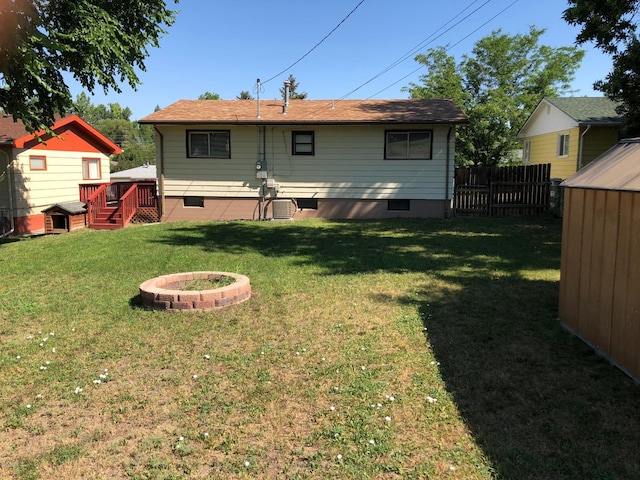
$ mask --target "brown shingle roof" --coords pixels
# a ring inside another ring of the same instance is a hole
[[[342,100],[338,101],[326,100],[291,100],[284,116],[283,111],[283,100],[260,100],[260,118],[258,118],[258,102],[250,100],[181,100],[140,120],[139,123],[154,124],[323,124],[364,124],[368,123],[409,124],[454,124],[467,123],[467,118],[455,103],[448,99],[405,99],[401,100]]]
[[[2,114],[4,115],[0,115],[0,144],[12,144],[14,140],[26,136],[29,132],[25,129],[24,124],[20,121],[16,122],[11,115]]]

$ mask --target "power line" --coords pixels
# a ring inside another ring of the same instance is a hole
[[[262,83],[263,85],[269,82],[287,71],[297,64],[301,61],[318,47],[344,23],[359,7],[363,4],[365,0],[361,0],[351,11],[348,15],[341,20],[336,27],[335,27],[324,37],[315,45],[301,57],[293,63],[275,75],[271,77]]]

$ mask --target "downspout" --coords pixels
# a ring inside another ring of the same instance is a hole
[[[156,125],[154,125],[154,129],[160,138],[159,166],[158,172],[159,182],[158,186],[159,194],[159,220],[162,221],[164,215],[165,207],[165,199],[164,176],[164,138],[162,133],[158,129]]]
[[[15,228],[15,224],[13,204],[13,198],[12,183],[10,167],[11,163],[9,154],[5,150],[0,150],[6,157],[6,168],[5,172],[7,180],[7,184],[9,204],[9,217],[11,226],[8,232],[0,234],[0,238],[6,237],[10,235],[14,232]]]
[[[590,123],[585,130],[580,136],[579,149],[578,157],[577,170],[580,170],[583,166],[583,149],[584,137],[591,127]]]
[[[450,126],[447,136],[446,158],[445,193],[444,214],[444,218],[450,218],[451,201],[449,199],[450,181],[449,177],[449,173],[451,165],[450,152],[450,142],[451,134],[454,129],[454,126]]]

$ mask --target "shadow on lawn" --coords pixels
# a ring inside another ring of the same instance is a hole
[[[640,478],[640,388],[576,338],[563,330],[557,320],[558,282],[526,279],[526,270],[558,270],[560,262],[560,222],[555,219],[482,219],[474,220],[433,221],[338,222],[271,225],[258,228],[253,224],[237,223],[178,226],[156,241],[175,245],[194,245],[211,252],[248,253],[261,252],[264,256],[287,257],[292,265],[315,264],[327,275],[355,274],[379,271],[398,272],[427,272],[452,288],[425,284],[398,301],[418,305],[425,318],[428,340],[441,366],[441,374],[473,436],[494,465],[497,479],[605,479]]]

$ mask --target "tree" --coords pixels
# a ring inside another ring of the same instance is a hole
[[[298,83],[295,78],[291,73],[287,81],[290,83],[289,92],[289,99],[307,99],[307,92],[301,92],[303,93],[298,92]],[[284,97],[285,91],[284,87],[280,89],[280,94]]]
[[[114,2],[95,0],[59,0],[55,1],[23,0],[0,1],[0,17],[3,21],[0,36],[0,107],[22,121],[30,132],[49,128],[54,122],[54,114],[66,114],[72,107],[72,97],[62,73],[68,71],[89,93],[100,87],[106,91],[121,92],[120,83],[127,82],[134,90],[140,83],[136,70],[146,70],[144,61],[148,55],[147,47],[158,47],[160,38],[174,21],[176,13],[168,9],[164,0],[121,0]]]
[[[576,38],[578,45],[593,41],[598,49],[612,56],[612,70],[604,79],[594,82],[594,88],[600,91],[613,100],[619,102],[618,112],[626,117],[626,135],[634,136],[640,134],[640,63],[640,41],[637,35],[637,15],[640,8],[640,2],[636,0],[568,0],[569,7],[565,10],[563,17],[567,23],[582,27]]]
[[[245,91],[241,91],[239,95],[236,98],[236,99],[241,100],[252,100],[254,99],[250,93],[251,92]]]
[[[531,27],[527,34],[508,35],[499,30],[479,40],[469,55],[464,55],[460,63],[456,64],[455,59],[447,54],[444,47],[435,48],[415,58],[427,68],[428,73],[420,77],[421,84],[412,83],[403,89],[413,98],[452,98],[469,118],[469,124],[459,127],[456,132],[456,164],[495,165],[501,162],[515,162],[520,145],[516,135],[539,101],[546,96],[557,96],[569,90],[571,82],[585,52],[575,47],[563,47],[555,48],[538,44],[544,30]]]
[[[220,95],[216,93],[213,93],[208,91],[204,93],[200,95],[199,94],[198,100],[220,100]]]

